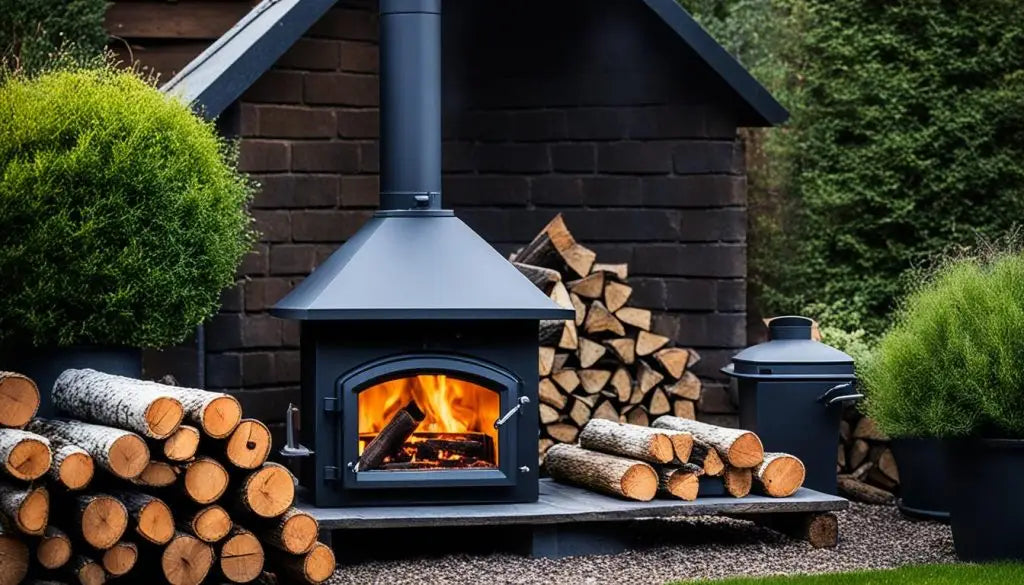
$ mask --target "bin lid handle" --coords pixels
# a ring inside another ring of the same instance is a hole
[[[859,401],[864,398],[864,394],[858,393],[841,394],[844,392],[851,391],[853,387],[853,382],[847,382],[834,386],[818,397],[818,401],[827,407],[839,403]]]

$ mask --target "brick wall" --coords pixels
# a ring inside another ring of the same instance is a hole
[[[469,0],[446,2],[444,196],[446,205],[504,253],[528,241],[555,213],[562,212],[577,238],[597,251],[602,262],[630,261],[636,303],[658,311],[657,328],[705,356],[699,373],[713,378],[728,356],[745,343],[745,183],[732,103],[639,1],[609,0],[601,12],[577,10],[579,3],[497,2],[503,9],[482,11]],[[377,59],[375,6],[364,2],[341,2],[244,95],[232,120],[241,138],[241,165],[264,184],[252,207],[262,238],[239,272],[244,279],[224,296],[223,311],[205,327],[207,386],[238,391],[249,412],[271,420],[279,417],[287,401],[296,399],[298,378],[298,324],[271,318],[265,311],[361,226],[377,205]],[[711,416],[732,409],[722,386],[711,383],[701,407]]]

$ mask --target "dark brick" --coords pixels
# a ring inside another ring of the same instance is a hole
[[[667,177],[646,177],[642,179],[642,203],[646,206],[686,207],[716,207],[745,205],[746,185],[745,178],[741,176],[723,175],[686,175]]]
[[[589,173],[596,171],[596,147],[592,144],[582,143],[565,143],[563,144],[554,144],[550,146],[552,169],[556,172]]]
[[[691,242],[744,242],[746,238],[746,227],[747,219],[745,210],[740,208],[686,210],[681,212],[681,240]]]
[[[305,102],[311,104],[362,107],[376,107],[378,103],[378,80],[376,76],[344,73],[311,73],[304,76],[303,93]]]
[[[666,291],[666,295],[664,308],[671,310],[696,311],[712,311],[718,308],[717,297],[717,280],[703,279],[687,279],[667,278],[662,280]]]
[[[618,143],[598,145],[598,171],[612,173],[660,174],[672,172],[672,143],[660,142],[622,142]]]
[[[530,201],[536,205],[577,206],[582,205],[584,200],[581,180],[577,178],[557,176],[543,176],[530,179]]]
[[[296,245],[284,244],[271,247],[269,258],[269,273],[275,275],[308,275],[316,265],[316,247],[311,245]]]
[[[287,174],[289,175],[270,175],[257,178],[262,187],[253,200],[253,208],[302,208],[335,207],[338,202],[338,190],[339,180],[337,176],[323,175]]]
[[[443,198],[446,206],[464,207],[510,205],[526,205],[529,198],[529,186],[528,179],[521,177],[501,177],[470,175],[456,175],[443,178]]]
[[[326,109],[315,109],[300,107],[268,105],[259,107],[259,134],[264,137],[301,138],[330,138],[336,134],[336,122],[334,112]]]
[[[499,111],[474,111],[472,112],[458,113],[451,117],[456,119],[455,124],[460,128],[458,135],[465,139],[474,139],[484,141],[494,141],[503,142],[507,141],[510,131],[510,117],[507,112]]]
[[[678,343],[685,346],[700,347],[735,348],[741,347],[745,344],[746,336],[745,313],[677,313],[673,316],[678,322],[678,333],[675,338]]]
[[[290,280],[283,278],[262,278],[251,280],[245,284],[245,310],[249,312],[258,312],[267,310],[284,297],[293,288]]]
[[[588,242],[587,247],[592,249],[597,255],[601,262],[608,263],[631,263],[630,274],[633,275],[638,274],[632,264],[634,260],[635,248],[634,244],[621,242],[613,243],[594,243]]]
[[[300,356],[300,351],[277,351],[274,355],[275,359],[276,377],[277,382],[282,383],[298,383],[301,377]]]
[[[360,166],[359,144],[339,142],[297,142],[292,145],[292,171],[352,173],[359,171]]]
[[[252,104],[239,103],[239,126],[238,128],[239,136],[245,137],[256,136],[259,130],[259,116],[258,107]]]
[[[634,248],[631,269],[635,274],[702,277],[729,277],[742,278],[746,276],[746,250],[743,244],[637,244]]]
[[[702,392],[697,407],[701,412],[711,414],[735,414],[737,411],[737,405],[738,401],[731,394],[728,386],[724,384],[707,382],[703,385]]]
[[[616,108],[581,108],[566,110],[566,116],[568,136],[572,139],[579,140],[618,140],[627,137],[627,125],[621,110]]]
[[[340,178],[341,192],[341,202],[343,207],[375,207],[379,206],[379,178],[375,176],[344,176]]]
[[[476,148],[474,144],[467,142],[459,142],[447,141],[442,144],[442,165],[444,173],[450,173],[471,172],[476,170],[476,163],[475,158]]]
[[[701,138],[735,139],[736,123],[733,118],[724,108],[683,104],[644,106],[627,109],[625,113],[630,139]]]
[[[240,99],[244,102],[290,104],[296,104],[302,102],[302,81],[304,74],[300,72],[277,70],[272,69],[261,76],[244,92]]]
[[[369,219],[371,213],[366,211],[342,210],[310,210],[293,212],[292,220],[293,230],[293,238],[295,242],[339,242],[347,240]]]
[[[623,241],[634,242],[668,240],[677,239],[679,232],[678,214],[670,210],[632,209],[606,209],[598,211],[574,209],[563,212],[566,222],[577,239],[584,242],[605,241]]]
[[[664,279],[638,277],[630,275],[629,284],[633,290],[629,300],[630,305],[656,310],[664,310],[665,306],[667,293]]]
[[[719,311],[745,311],[747,294],[746,284],[745,280],[738,279],[736,280],[721,280],[717,282],[716,307]]]
[[[528,242],[555,214],[551,210],[537,209],[532,210],[515,208],[497,209],[463,208],[457,210],[457,214],[468,226],[474,230],[490,243],[506,241],[519,242]]]
[[[269,423],[282,420],[289,403],[298,404],[300,399],[300,391],[297,387],[252,389],[230,392],[231,395],[238,399],[246,416],[257,419],[269,424]],[[282,443],[274,442],[273,444],[277,445]]]
[[[272,384],[276,381],[276,377],[274,361],[274,354],[269,352],[254,352],[242,354],[242,384],[247,387],[264,386]]]
[[[218,388],[236,388],[241,386],[241,355],[237,353],[208,353],[205,358],[205,367],[206,387],[211,389]]]
[[[339,110],[336,112],[338,124],[338,136],[345,138],[377,138],[379,133],[379,114],[377,109],[364,109],[362,110]]]
[[[316,265],[319,266],[329,258],[338,248],[343,243],[341,242],[336,243],[320,244],[316,246]]]
[[[251,251],[244,256],[238,271],[239,276],[250,276],[263,275],[267,274],[269,267],[269,258],[268,245],[264,243],[260,243],[255,245]]]
[[[673,153],[674,169],[677,174],[729,174],[739,171],[736,167],[734,158],[736,145],[731,141],[696,141],[678,143]]]
[[[709,378],[723,380],[728,378],[719,370],[730,363],[738,348],[720,349],[713,349],[703,348],[699,351],[701,359],[693,368],[694,373],[703,378]],[[747,344],[743,343],[740,347]]]
[[[359,170],[363,173],[378,173],[380,165],[379,147],[377,141],[372,142],[363,142],[359,143]]]
[[[378,65],[379,59],[377,46],[371,43],[342,41],[340,44],[340,62],[339,67],[342,71],[346,71],[364,73],[376,73],[378,70]]]
[[[706,413],[698,411],[697,414],[697,420],[704,423],[722,427],[733,428],[739,428],[739,419],[738,415]]]
[[[309,36],[341,39],[364,40],[372,41],[377,39],[378,25],[378,18],[375,12],[367,10],[357,10],[334,8],[321,18],[309,31]]]
[[[278,347],[282,345],[282,320],[267,314],[256,314],[254,315],[246,315],[242,322],[241,340],[243,347],[249,348],[260,347]]]
[[[282,346],[289,348],[298,348],[300,345],[300,334],[301,330],[300,323],[294,320],[285,320],[282,327]]]
[[[339,66],[339,43],[329,40],[321,40],[304,38],[299,40],[293,45],[288,50],[276,63],[277,67],[306,70],[336,70]]]
[[[243,300],[244,282],[239,282],[222,290],[219,301],[220,305],[220,311],[225,312],[240,312],[244,309]]]
[[[640,199],[641,187],[640,179],[635,177],[598,176],[596,177],[584,177],[581,181],[584,203],[589,206],[635,206]]]
[[[551,166],[550,158],[546,147],[541,144],[532,145],[528,144],[482,144],[477,150],[477,166],[479,172],[537,173],[550,171]]]
[[[508,133],[504,139],[517,142],[549,141],[567,138],[567,125],[565,113],[559,110],[522,110],[509,113],[508,121]]]
[[[237,349],[243,346],[242,334],[244,315],[235,313],[221,313],[213,317],[204,326],[206,347],[207,351],[215,352],[223,350]]]
[[[253,210],[252,214],[254,218],[254,227],[260,234],[260,240],[266,242],[279,242],[288,241],[291,237],[291,220],[288,211],[262,210]]]
[[[246,138],[241,140],[239,158],[239,169],[245,172],[271,172],[288,170],[290,162],[289,147],[288,143],[281,141],[258,140]]]

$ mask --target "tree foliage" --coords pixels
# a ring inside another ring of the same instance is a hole
[[[34,72],[46,68],[54,56],[60,54],[62,58],[77,61],[84,61],[101,54],[108,39],[103,25],[104,15],[108,4],[106,0],[0,0],[0,53],[11,65],[25,71]]]

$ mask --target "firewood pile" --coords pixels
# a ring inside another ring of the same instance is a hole
[[[694,350],[676,347],[670,338],[652,331],[652,312],[629,304],[633,289],[628,285],[628,264],[597,264],[596,253],[576,241],[559,214],[526,246],[510,258],[520,271],[559,305],[575,311],[574,320],[541,322],[539,359],[540,381],[541,457],[555,443],[574,443],[584,427],[591,419],[625,422],[646,427],[656,417],[668,414],[687,419],[695,419],[695,405],[701,394],[701,381],[690,369],[700,358]]]
[[[229,395],[121,377],[86,369],[64,371],[55,383],[52,394],[55,407],[67,417],[53,420],[34,417],[39,405],[39,392],[32,380],[17,373],[0,372],[0,532],[0,585],[14,585],[32,577],[35,583],[98,585],[118,576],[131,583],[151,582],[190,585],[205,583],[322,583],[334,572],[335,560],[331,548],[317,541],[318,522],[293,506],[296,484],[287,468],[267,461],[272,446],[269,429],[258,420],[244,418],[239,402]]]
[[[560,444],[552,446],[547,452],[544,465],[549,475],[557,481],[578,485],[597,492],[639,501],[650,501],[657,495],[691,501],[697,498],[700,476],[721,476],[727,493],[736,498],[746,497],[756,485],[759,492],[772,497],[789,497],[800,488],[805,478],[805,467],[797,457],[782,453],[765,453],[760,439],[751,431],[720,427],[666,414],[654,420],[652,428],[594,418],[584,425],[576,445]]]
[[[850,407],[845,411],[840,427],[840,442],[838,450],[838,477],[840,493],[851,499],[867,503],[878,504],[889,503],[894,500],[894,492],[898,491],[900,478],[895,459],[888,443],[888,438],[879,430],[871,419],[862,415],[856,408]]]

